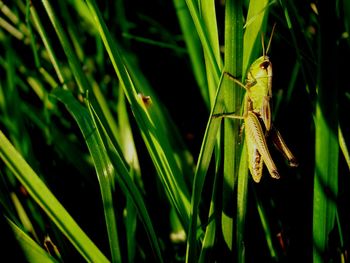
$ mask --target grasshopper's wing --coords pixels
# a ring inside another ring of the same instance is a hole
[[[251,137],[247,131],[247,129],[245,129],[246,133],[246,138],[245,138],[247,145],[248,155],[249,169],[253,179],[256,183],[259,183],[261,179],[262,175],[263,165],[263,159],[256,146],[255,140]]]
[[[265,135],[263,131],[259,120],[255,113],[251,111],[249,111],[245,120],[246,137],[247,143],[254,146],[248,145],[248,151],[250,147],[255,147],[261,156],[263,161],[266,165],[271,176],[272,177],[277,179],[280,177],[276,167],[268,149],[266,142]],[[253,148],[250,149],[253,154],[249,158],[250,162],[257,157],[254,153]],[[254,174],[257,175],[252,168],[251,171],[254,179]],[[248,165],[254,167],[253,162]],[[262,164],[261,167],[262,170]]]
[[[288,161],[289,162],[289,166],[293,167],[297,167],[298,166],[298,162],[288,147],[283,139],[281,134],[280,133],[277,129],[273,127],[270,134],[272,141],[275,146],[283,155]]]

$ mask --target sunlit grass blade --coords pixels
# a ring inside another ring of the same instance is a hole
[[[241,159],[240,159],[237,183],[237,207],[236,240],[237,262],[246,262],[245,257],[246,252],[245,245],[245,233],[246,221],[245,223],[246,218],[248,198],[248,188],[249,176],[248,167],[247,152],[247,148],[245,144],[243,144],[243,148],[241,154]]]
[[[36,242],[28,235],[13,222],[10,219],[6,218],[8,223],[12,230],[14,234],[14,235],[22,249],[24,257],[29,261],[27,262],[44,262],[42,263],[51,262],[59,262],[53,257],[49,254]]]
[[[87,4],[94,20],[95,25],[103,41],[108,54],[129,103],[150,155],[156,168],[171,203],[176,209],[180,217],[182,224],[187,228],[190,216],[189,213],[190,208],[189,193],[179,168],[172,154],[172,149],[166,136],[159,131],[156,127],[162,126],[158,119],[152,112],[152,107],[147,110],[142,99],[138,95],[133,83],[123,61],[122,57],[104,22],[96,4],[94,0],[88,0]]]
[[[261,49],[261,33],[265,32],[268,14],[269,6],[270,4],[268,0],[261,0],[263,1],[255,0],[251,0],[249,3],[249,7],[245,26],[244,43],[243,64],[242,69],[243,74],[246,74],[248,69],[250,65],[258,56]]]
[[[186,257],[186,262],[192,262],[196,260],[197,256],[197,251],[198,247],[197,240],[197,227],[198,227],[196,219],[199,213],[199,204],[201,197],[203,186],[205,181],[205,177],[209,166],[216,141],[217,135],[220,125],[220,120],[212,118],[213,113],[219,113],[223,112],[223,107],[221,91],[221,83],[223,79],[223,75],[221,78],[214,105],[216,106],[213,108],[208,121],[201,147],[196,168],[193,185],[191,201],[191,213],[190,224],[188,232],[187,248]]]
[[[97,262],[108,262],[107,259],[95,245],[86,235],[77,224],[55,197],[42,181],[11,144],[1,131],[0,134],[0,156],[7,166],[14,174],[27,190],[32,197],[51,219],[76,248],[87,260]]]
[[[350,169],[350,156],[348,148],[346,144],[342,130],[340,126],[339,125],[338,131],[339,145],[345,159],[348,166],[349,171]]]
[[[122,260],[119,242],[119,238],[117,228],[116,212],[113,207],[113,195],[115,171],[113,166],[111,163],[101,138],[96,131],[96,127],[89,115],[88,111],[79,104],[73,96],[70,91],[65,91],[61,89],[56,89],[54,95],[63,102],[78,124],[83,135],[92,157],[98,178],[101,192],[108,236],[111,254],[113,262],[119,262]]]
[[[74,49],[70,43],[69,39],[62,25],[50,4],[48,0],[43,0],[42,3],[48,15],[62,46],[65,53],[67,57],[70,68],[73,74],[78,85],[79,90],[82,94],[89,88],[89,84],[82,69],[82,67],[80,63],[76,53],[75,54]]]
[[[107,187],[112,187],[110,181],[116,180],[120,185],[125,194],[133,200],[133,203],[137,208],[141,218],[149,235],[152,245],[159,260],[161,260],[161,255],[160,250],[153,227],[141,195],[133,183],[124,159],[120,156],[118,152],[114,147],[104,128],[101,125],[100,120],[96,119],[97,117],[92,109],[89,111],[77,102],[69,91],[59,90],[55,90],[54,94],[61,100],[62,100],[76,119],[86,140],[87,144],[94,159],[99,178],[101,188],[101,192],[106,191],[102,194],[105,203],[106,201],[110,202],[105,204],[106,213],[111,213],[114,211],[108,211],[111,207],[112,201],[109,196],[103,196],[109,194],[109,191]],[[113,227],[109,224],[112,222],[107,222],[107,227]],[[102,174],[98,170],[103,168]],[[118,247],[114,246],[112,249],[116,249]],[[101,175],[107,178],[100,178]],[[107,159],[104,161],[100,158]],[[107,163],[101,163],[106,161]]]
[[[223,178],[223,200],[221,218],[223,238],[227,247],[230,252],[230,256],[233,256],[233,247],[235,243],[235,223],[233,215],[235,215],[234,206],[232,205],[235,201],[234,190],[238,175],[241,146],[243,146],[238,143],[239,139],[240,121],[236,120],[224,119],[223,124],[223,135],[220,148],[223,147]],[[225,43],[224,66],[224,71],[229,73],[238,78],[242,78],[243,43],[243,1],[226,1],[225,8]],[[241,96],[243,89],[236,83],[229,80],[224,81],[223,94],[224,112],[235,112],[239,115],[242,101]]]
[[[319,45],[320,51],[318,66],[318,85],[315,118],[315,160],[314,183],[313,210],[313,262],[324,262],[325,256],[328,246],[329,236],[335,225],[336,212],[337,208],[338,184],[338,160],[339,154],[338,131],[337,92],[338,88],[336,82],[338,74],[334,66],[337,62],[336,57],[336,43],[328,40],[334,39],[334,32],[331,27],[336,25],[335,2],[320,2],[319,7],[320,31]]]
[[[206,79],[205,69],[204,65],[202,49],[201,48],[199,38],[197,34],[193,34],[195,28],[189,12],[185,5],[186,5],[185,0],[173,0],[176,12],[186,45],[188,52],[192,65],[194,76],[196,80],[202,96],[208,108],[210,107],[210,103],[208,89]]]
[[[126,167],[125,161],[120,154],[113,144],[106,131],[93,108],[91,104],[88,101],[89,110],[91,118],[95,121],[98,130],[97,131],[100,135],[106,148],[109,157],[114,166],[118,168],[117,170],[117,174],[115,178],[122,190],[125,194],[131,200],[134,207],[130,213],[134,213],[134,208],[136,208],[141,220],[144,225],[150,240],[156,256],[159,261],[162,262],[162,257],[156,234],[154,230],[152,222],[148,214],[144,201],[140,192],[136,186],[132,179],[135,171],[135,167],[129,171],[130,168]],[[132,225],[129,227],[133,229],[133,222],[127,222]]]
[[[212,72],[213,83],[216,84],[215,87],[216,88],[219,83],[219,80],[221,72],[220,61],[217,60],[217,55],[211,42],[204,22],[201,17],[199,8],[198,3],[194,0],[186,0],[186,3],[194,24],[202,46],[205,57],[211,72]],[[214,100],[215,90],[210,90],[212,88],[208,87],[209,88],[209,96],[212,102]]]
[[[35,27],[38,32],[45,47],[51,62],[56,72],[58,78],[61,84],[65,83],[64,75],[61,68],[56,56],[56,54],[53,48],[50,40],[43,26],[40,18],[37,13],[35,8],[34,5],[30,5],[30,11],[33,22]]]

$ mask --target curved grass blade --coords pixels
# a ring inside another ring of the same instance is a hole
[[[219,79],[221,74],[221,70],[219,61],[217,61],[217,57],[214,49],[211,45],[210,37],[207,33],[207,30],[204,22],[200,14],[199,6],[195,0],[186,0],[186,3],[196,29],[198,35],[202,45],[203,50],[210,68],[212,72],[212,76],[217,87],[219,83]],[[215,92],[212,92],[212,95],[209,91],[209,96],[214,96]]]
[[[56,89],[53,93],[67,108],[75,119],[84,137],[94,163],[100,187],[108,236],[111,254],[113,262],[120,262],[122,260],[118,237],[117,224],[113,202],[113,195],[115,171],[113,166],[111,163],[101,138],[96,130],[96,127],[89,115],[89,112],[76,101],[71,92],[60,89]]]
[[[117,173],[116,179],[121,188],[124,193],[132,202],[134,206],[133,211],[135,207],[140,216],[141,220],[144,225],[150,240],[152,247],[159,262],[163,262],[161,252],[156,233],[155,233],[152,222],[147,211],[146,206],[143,200],[142,196],[140,192],[132,180],[132,176],[130,173],[135,172],[132,170],[129,172],[124,160],[119,153],[113,144],[107,133],[95,112],[90,103],[88,102],[91,117],[93,118],[96,124],[97,129],[100,134],[107,151],[109,157],[114,166],[118,168]]]
[[[198,224],[197,223],[199,204],[204,183],[206,174],[212,157],[212,153],[216,144],[216,140],[218,131],[220,126],[220,120],[212,118],[214,113],[221,113],[224,109],[222,101],[221,88],[222,84],[223,76],[222,76],[219,83],[219,86],[212,111],[209,118],[203,139],[194,177],[193,187],[191,201],[191,215],[189,228],[188,233],[187,247],[186,258],[186,262],[195,262],[197,258],[197,251],[198,247],[197,240],[197,230],[200,234],[200,229],[197,229]]]
[[[180,27],[182,31],[184,39],[192,65],[194,76],[196,80],[202,96],[208,108],[210,107],[210,102],[208,88],[205,76],[205,70],[202,51],[200,44],[199,38],[197,34],[193,34],[195,28],[189,12],[185,5],[186,5],[185,0],[173,0],[179,22]]]
[[[8,223],[12,230],[16,239],[21,247],[23,251],[23,253],[25,257],[28,262],[44,262],[42,263],[50,262],[54,263],[58,261],[53,257],[49,254],[40,246],[29,236],[13,222],[8,218],[6,218]]]
[[[84,93],[88,88],[90,86],[86,78],[81,66],[78,58],[72,46],[69,41],[69,39],[55,13],[48,0],[43,0],[42,3],[48,15],[58,37],[65,53],[68,59],[68,62],[78,85],[80,93]]]
[[[147,109],[142,101],[139,97],[132,82],[128,71],[115,42],[113,40],[102,18],[102,16],[94,0],[87,0],[87,4],[92,15],[96,27],[102,39],[116,73],[133,112],[135,118],[153,162],[162,182],[170,201],[176,210],[184,227],[187,228],[190,216],[190,201],[189,192],[179,167],[172,153],[172,148],[166,135],[157,128],[162,126],[157,117],[152,111],[152,107]]]
[[[244,39],[243,68],[243,74],[246,74],[248,69],[251,64],[258,56],[259,52],[261,48],[260,36],[262,32],[265,32],[268,14],[268,8],[270,4],[268,0],[251,0],[249,3],[249,7],[246,21]]]
[[[0,130],[0,157],[23,185],[31,196],[45,212],[49,217],[67,237],[80,253],[87,261],[96,262],[108,262],[108,260],[96,246],[87,236],[47,187],[12,145]]]
[[[63,102],[75,118],[85,138],[91,154],[97,165],[96,170],[102,173],[98,173],[100,184],[105,184],[101,186],[101,191],[108,187],[109,181],[117,180],[121,187],[124,193],[132,199],[135,206],[137,208],[141,218],[149,235],[152,245],[159,260],[162,261],[159,245],[150,219],[144,204],[141,194],[132,181],[125,161],[113,145],[106,131],[101,124],[101,122],[93,111],[89,102],[88,103],[90,111],[85,108],[72,96],[71,92],[57,89],[52,93]],[[111,206],[112,199],[107,199],[106,205]],[[104,166],[102,162],[108,162]],[[109,193],[107,192],[108,196],[104,198],[109,198]],[[102,196],[107,194],[102,192]],[[100,159],[102,158],[106,159],[104,161]],[[109,224],[107,221],[107,225],[109,228]]]

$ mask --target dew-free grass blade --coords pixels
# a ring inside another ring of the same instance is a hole
[[[38,176],[17,151],[1,131],[0,132],[0,157],[23,185],[31,196],[45,212],[49,217],[57,226],[62,232],[71,242],[86,260],[94,262],[108,262],[107,258],[102,253],[96,246],[87,236],[59,202]]]
[[[52,93],[63,102],[75,118],[85,138],[91,154],[94,159],[100,182],[102,195],[103,198],[112,198],[111,193],[107,192],[103,193],[102,191],[110,191],[107,187],[116,180],[121,187],[124,193],[132,199],[133,203],[137,209],[148,233],[151,241],[152,246],[159,260],[162,261],[159,245],[150,219],[144,203],[141,194],[132,181],[125,161],[120,155],[119,151],[113,146],[112,142],[89,102],[87,102],[90,110],[89,111],[85,108],[72,96],[71,92],[57,89]],[[113,200],[111,199],[103,199],[109,202],[104,209],[111,207]],[[107,228],[112,227],[109,222],[107,220]],[[114,212],[106,210],[106,214]],[[115,250],[116,246],[115,246],[110,248]],[[105,158],[104,162],[101,158]]]
[[[201,231],[196,227],[198,226],[196,218],[198,217],[199,211],[199,203],[201,199],[201,196],[206,174],[211,160],[213,151],[216,144],[216,140],[218,131],[220,126],[220,120],[211,118],[214,112],[222,112],[224,108],[223,107],[221,91],[221,83],[224,77],[222,76],[219,83],[219,87],[217,93],[214,103],[214,108],[213,108],[208,121],[201,147],[196,168],[193,185],[191,201],[191,215],[189,228],[188,233],[187,247],[186,258],[186,262],[192,262],[196,261],[197,257],[197,250],[198,246],[197,241],[197,231]]]
[[[173,0],[179,22],[180,27],[182,31],[184,39],[192,65],[194,76],[196,80],[202,96],[208,108],[210,108],[210,104],[208,88],[206,81],[205,74],[205,70],[202,51],[198,35],[193,33],[195,29],[194,24],[192,20],[188,9],[183,7],[186,5],[185,0]]]
[[[47,263],[51,262],[52,263],[59,262],[54,257],[49,254],[36,242],[25,232],[21,229],[13,222],[8,218],[6,218],[6,219],[14,234],[14,236],[18,242],[23,251],[23,255],[29,263],[30,262],[40,262]]]
[[[109,157],[113,165],[118,168],[117,170],[117,174],[115,178],[119,184],[122,190],[125,194],[132,202],[137,211],[140,216],[141,220],[144,225],[150,240],[156,256],[159,261],[162,262],[162,257],[156,234],[154,230],[152,222],[149,216],[144,202],[141,194],[135,184],[132,180],[132,175],[133,169],[129,172],[124,159],[117,150],[115,146],[112,142],[91,104],[87,102],[88,104],[90,115],[96,124],[97,130],[101,137],[106,148]]]
[[[232,252],[235,241],[234,228],[235,223],[233,215],[237,214],[234,212],[235,206],[231,205],[235,202],[234,192],[235,184],[237,181],[241,148],[242,146],[239,142],[240,121],[236,120],[223,120],[223,135],[220,148],[223,147],[223,167],[224,185],[222,211],[221,216],[222,232],[224,240],[228,249]],[[231,0],[225,2],[225,43],[224,66],[224,71],[236,76],[242,76],[243,42],[243,1],[235,1]],[[225,112],[238,112],[241,107],[241,101],[242,88],[238,86],[236,82],[225,81],[223,89],[224,95],[223,101]],[[229,254],[233,257],[233,252]]]
[[[319,25],[320,31],[319,44],[318,79],[317,96],[315,118],[315,161],[314,184],[313,211],[313,262],[324,262],[324,257],[327,250],[329,240],[329,236],[335,225],[338,191],[338,162],[339,154],[338,131],[338,114],[337,110],[338,86],[339,75],[336,66],[338,62],[337,58],[336,43],[331,40],[336,38],[335,31],[331,28],[336,27],[336,3],[331,1],[327,2],[319,2]]]
[[[67,57],[70,68],[78,85],[80,93],[85,93],[89,86],[89,83],[86,78],[76,53],[75,54],[74,49],[70,43],[69,39],[66,32],[60,22],[51,5],[48,0],[43,0],[42,3],[44,6],[44,8],[48,15],[50,19],[52,26],[53,26],[65,53]]]
[[[217,86],[219,82],[220,75],[221,70],[219,61],[217,59],[217,55],[211,42],[204,22],[201,17],[199,8],[198,3],[194,0],[186,0],[186,3],[194,24],[202,46],[208,65],[212,72],[211,77],[214,78],[213,81]],[[211,101],[214,101],[214,95],[216,94],[215,90],[211,92],[209,89],[209,96]],[[210,87],[207,88],[211,89]]]
[[[60,89],[56,89],[53,93],[66,107],[75,119],[84,137],[94,163],[100,187],[108,236],[111,254],[113,262],[121,262],[121,252],[119,243],[119,239],[117,227],[116,212],[113,207],[113,195],[115,170],[109,158],[101,138],[99,134],[96,130],[96,126],[90,116],[88,111],[75,99],[70,91]]]
[[[94,0],[88,0],[86,1],[94,21],[96,27],[104,44],[115,71],[133,112],[135,118],[149,153],[162,182],[170,201],[176,209],[181,221],[185,228],[187,228],[190,216],[190,209],[189,192],[179,167],[172,153],[172,148],[167,137],[157,128],[162,126],[156,115],[152,113],[152,105],[148,110],[138,95],[124,62],[121,54],[110,34],[99,10]]]

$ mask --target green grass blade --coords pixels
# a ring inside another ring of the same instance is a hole
[[[163,126],[152,112],[152,106],[147,110],[140,96],[138,96],[120,53],[107,28],[97,7],[96,3],[92,0],[88,0],[87,3],[99,33],[103,41],[108,54],[126,96],[128,100],[141,133],[146,144],[147,148],[165,189],[169,199],[174,207],[175,207],[183,225],[187,228],[190,216],[190,208],[189,193],[180,169],[172,153],[172,149],[165,134],[161,133],[157,127]]]
[[[232,204],[236,201],[233,193],[239,170],[239,163],[241,147],[242,145],[238,143],[239,139],[240,121],[229,119],[224,119],[224,135],[222,144],[223,150],[223,163],[224,175],[222,219],[221,218],[222,228],[222,233],[227,247],[232,253],[234,242],[234,226],[235,224],[233,215],[235,215],[234,207]],[[225,10],[225,63],[224,70],[238,77],[242,77],[243,42],[243,1],[226,1]],[[224,98],[223,100],[225,112],[240,112],[241,105],[242,101],[241,96],[243,92],[242,88],[235,82],[228,80],[224,82]],[[230,253],[231,257],[234,254]]]
[[[30,11],[33,22],[35,27],[39,34],[48,53],[48,55],[53,66],[55,70],[59,80],[61,84],[65,83],[64,76],[59,63],[56,56],[50,40],[43,26],[40,18],[37,13],[35,8],[33,4],[30,7]]]
[[[313,240],[314,244],[313,255],[313,262],[324,262],[324,258],[328,245],[329,236],[335,225],[336,207],[336,202],[338,194],[338,160],[339,154],[338,131],[337,92],[337,69],[333,66],[337,64],[336,55],[336,43],[329,40],[335,38],[335,34],[331,27],[336,25],[335,2],[319,2],[320,33],[319,44],[320,51],[319,61],[318,92],[317,96],[315,120],[315,165],[314,188],[313,211]]]
[[[117,224],[115,212],[113,205],[113,195],[115,171],[113,166],[111,163],[101,138],[96,130],[96,126],[91,118],[87,109],[81,106],[73,96],[70,91],[66,91],[61,89],[56,89],[53,94],[64,104],[75,119],[84,137],[94,163],[100,187],[105,217],[110,249],[113,262],[121,262],[122,259],[118,237]]]
[[[239,165],[239,169],[237,187],[237,208],[236,231],[236,244],[237,258],[237,262],[242,262],[242,263],[246,262],[245,259],[245,231],[246,221],[245,223],[247,209],[248,195],[248,184],[250,175],[248,171],[247,148],[245,143],[243,141],[243,148],[241,153],[241,157]]]
[[[136,207],[150,239],[153,248],[159,262],[162,262],[161,252],[155,232],[150,218],[147,211],[146,206],[143,200],[142,196],[140,192],[132,180],[132,176],[126,167],[124,159],[120,156],[118,152],[112,143],[106,131],[99,120],[96,114],[92,114],[92,117],[94,117],[101,134],[109,156],[111,160],[115,167],[118,167],[116,179],[125,194],[132,202],[134,206],[131,212],[132,213],[134,212],[134,208]],[[89,104],[90,112],[94,112],[93,111],[92,105]],[[131,173],[134,172],[131,168]],[[130,222],[132,226],[132,224],[134,223]],[[133,228],[133,226],[129,227]]]
[[[153,247],[159,261],[162,261],[161,253],[155,232],[154,231],[151,220],[149,216],[141,194],[132,181],[124,159],[120,156],[118,151],[114,147],[100,121],[89,104],[90,111],[81,106],[74,98],[69,91],[59,90],[55,90],[53,94],[65,103],[65,104],[76,119],[86,140],[91,153],[96,163],[96,168],[99,174],[99,179],[101,186],[101,191],[105,191],[108,193],[102,193],[102,197],[104,198],[105,205],[110,207],[112,200],[109,199],[108,186],[109,182],[102,182],[116,179],[126,196],[131,198],[140,215],[140,216],[150,238],[152,247]],[[100,163],[102,156],[109,163],[104,165]],[[101,174],[107,178],[101,178],[100,169],[104,167],[104,174]],[[111,223],[107,222],[108,229]],[[116,250],[116,246],[110,248]],[[111,172],[114,174],[105,174]],[[93,141],[99,141],[97,143]],[[112,167],[117,167],[117,169]]]
[[[195,0],[186,0],[187,5],[200,40],[206,60],[210,69],[211,74],[214,79],[213,81],[215,88],[218,86],[221,72],[220,61],[217,60],[217,55],[211,42],[204,22],[202,18],[201,18],[199,6]],[[209,86],[209,95],[211,100],[214,101],[213,99],[215,94],[215,89],[213,92]]]
[[[134,207],[136,207],[139,214],[142,222],[144,225],[151,242],[153,248],[159,262],[163,262],[162,261],[161,251],[158,243],[157,236],[155,233],[152,222],[149,216],[144,202],[142,196],[140,192],[132,180],[132,176],[129,171],[126,166],[125,161],[114,146],[112,142],[93,109],[91,104],[89,103],[89,107],[92,119],[93,117],[97,126],[99,134],[100,133],[105,146],[109,157],[114,166],[118,168],[117,173],[116,179],[122,190],[125,194],[133,203]],[[131,173],[134,172],[132,169]],[[133,224],[132,222],[129,223]]]
[[[220,52],[219,37],[217,23],[215,3],[212,1],[201,1],[200,6],[201,21],[203,21],[203,25],[205,26],[205,30],[207,37],[205,40],[210,42],[208,44],[213,54],[215,61],[215,65],[216,63],[221,71],[222,67],[222,61]],[[212,107],[218,85],[218,81],[220,76],[216,71],[212,70],[212,66],[213,62],[210,61],[213,59],[207,52],[204,52],[204,58],[206,63],[206,67],[209,97]]]
[[[261,43],[261,33],[265,32],[267,19],[268,15],[269,4],[270,4],[268,0],[251,0],[249,3],[249,7],[245,27],[244,42],[243,65],[243,73],[246,74],[251,64],[257,57],[261,56]]]
[[[205,76],[205,70],[202,50],[200,44],[199,38],[197,34],[193,34],[195,28],[189,12],[185,5],[186,5],[185,0],[173,0],[179,22],[180,28],[181,28],[188,52],[190,60],[192,64],[193,72],[202,96],[208,108],[210,107],[210,103],[208,89],[206,80]]]
[[[13,232],[15,237],[23,251],[23,253],[25,257],[28,262],[44,262],[42,263],[51,262],[58,262],[56,259],[49,254],[40,246],[29,236],[13,222],[10,219],[6,218],[8,223],[11,228]]]
[[[86,260],[94,262],[108,262],[107,258],[100,251],[81,229],[60,203],[37,175],[21,156],[0,130],[0,156],[7,166],[14,174],[27,190],[32,197],[51,219],[82,255]]]
[[[338,135],[340,148],[342,152],[348,166],[349,171],[350,169],[350,156],[348,148],[345,141],[341,127],[339,125],[338,131]]]
[[[267,216],[263,205],[261,201],[255,193],[255,197],[257,205],[257,208],[261,222],[265,235],[266,243],[268,244],[266,244],[269,250],[271,258],[276,260],[277,262],[277,254],[278,256],[276,249],[275,249],[272,237],[271,230],[269,223],[268,217]]]
[[[48,0],[43,0],[42,2],[47,13],[53,26],[62,46],[64,51],[66,55],[71,69],[79,88],[80,93],[85,93],[89,86],[90,86],[86,78],[81,65],[77,56],[75,52],[63,27],[57,17],[53,9],[50,4]]]
[[[191,213],[190,224],[188,232],[187,248],[186,257],[186,262],[192,262],[196,261],[197,257],[197,250],[198,246],[197,241],[197,222],[196,218],[198,217],[199,209],[199,204],[205,179],[206,174],[211,160],[213,151],[216,144],[216,140],[221,121],[218,119],[213,119],[212,116],[215,113],[222,113],[224,109],[223,107],[221,91],[223,77],[221,77],[219,86],[212,111],[209,118],[203,139],[194,177],[193,187],[191,201]]]

